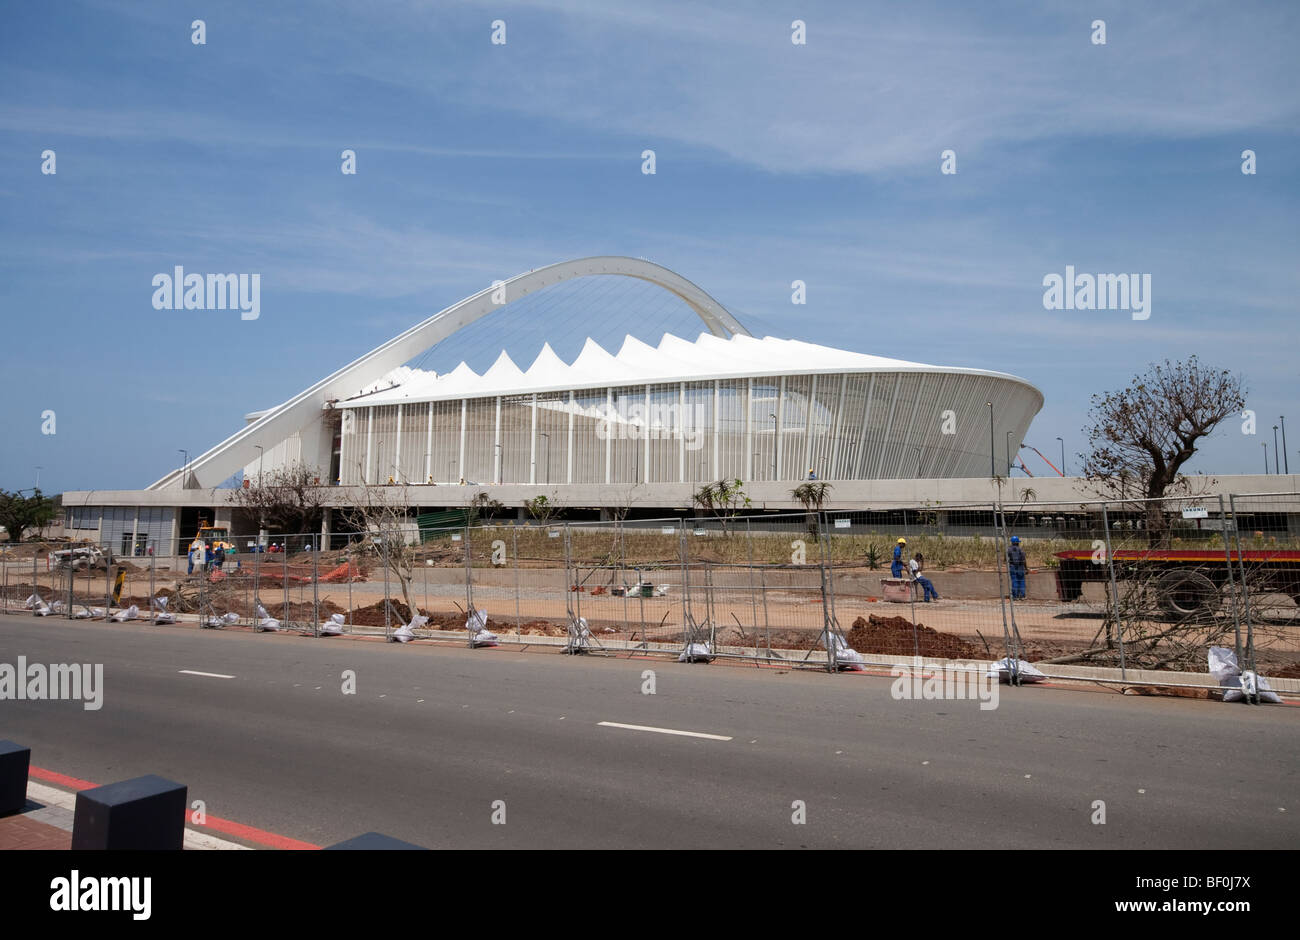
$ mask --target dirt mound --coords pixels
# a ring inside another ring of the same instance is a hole
[[[964,659],[980,658],[980,652],[956,635],[939,632],[922,624],[915,624],[900,616],[885,617],[872,614],[866,618],[858,617],[844,636],[851,648],[863,653],[884,653],[898,655],[918,655],[937,658]]]
[[[1287,665],[1273,666],[1260,665],[1259,673],[1265,677],[1286,678],[1300,678],[1300,662]]]
[[[1197,699],[1221,699],[1222,693],[1220,689],[1203,688],[1199,689],[1171,687],[1137,686],[1127,686],[1122,689],[1122,694],[1129,695],[1179,697]]]
[[[355,625],[384,627],[385,623],[385,602],[381,600],[366,606],[352,610],[351,622]],[[401,623],[409,622],[411,615],[410,608],[400,601],[394,599],[391,604],[396,616],[401,618]],[[393,626],[399,626],[399,623],[392,623]]]

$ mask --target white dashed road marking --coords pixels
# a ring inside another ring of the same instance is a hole
[[[184,674],[205,677],[228,679],[232,679],[236,676],[189,670],[180,670],[179,673]]]
[[[597,724],[606,727],[619,728],[628,730],[652,732],[679,736],[683,736],[722,741],[730,741],[733,737],[706,733],[663,728],[650,726],[644,726],[603,721]]]

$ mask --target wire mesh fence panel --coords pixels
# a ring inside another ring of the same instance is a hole
[[[570,650],[624,649],[630,647],[648,648],[649,642],[660,642],[658,634],[667,633],[669,626],[660,622],[648,623],[644,612],[658,610],[664,597],[663,585],[650,580],[643,581],[634,568],[628,566],[626,538],[628,531],[619,523],[572,524],[568,526],[569,552],[565,589],[567,593],[566,615],[573,624],[566,624]],[[648,638],[653,632],[656,636],[655,641]]]
[[[995,505],[994,527],[989,535],[993,557],[984,563],[989,591],[997,589],[1006,655],[1045,666],[1079,663],[1106,656],[1109,650],[1118,666],[1119,632],[1115,625],[1106,542],[1106,513],[1102,504],[1056,504],[1033,501],[1022,494],[1019,500]]]
[[[832,561],[834,614],[847,644],[871,662],[894,662],[900,657],[917,656],[956,659],[993,659],[1005,654],[1003,635],[1003,600],[1000,596],[992,505],[910,512],[905,526],[875,513],[832,511],[822,514],[827,550]]]
[[[470,592],[462,591],[462,598],[453,602],[464,608],[446,628],[465,630],[470,608],[483,611],[487,614],[486,629],[501,638],[517,639],[520,635],[519,572],[513,527],[493,524],[467,527],[462,537],[468,564],[465,574],[470,580]],[[427,564],[424,573],[430,573]]]
[[[799,514],[770,514],[740,519],[704,520],[691,525],[688,543],[692,575],[692,598],[709,625],[716,649],[727,655],[745,655],[767,660],[805,662],[823,667],[828,661],[823,636],[828,616],[824,605],[824,558],[815,517]]]
[[[1300,678],[1300,500],[1297,494],[1233,496],[1229,501],[1229,515],[1232,525],[1227,531],[1237,588],[1237,605],[1242,636],[1238,658],[1239,665],[1267,677]]]
[[[571,583],[567,585],[573,612],[585,619],[597,642],[647,650],[680,650],[683,640],[683,582],[681,521],[673,518],[629,525],[619,522],[571,524],[570,529]]]
[[[1102,579],[1108,591],[1107,627],[1117,625],[1113,648],[1108,642],[1104,650],[1089,651],[1089,665],[1120,666],[1126,676],[1130,669],[1199,673],[1208,672],[1210,647],[1236,648],[1240,626],[1239,587],[1232,560],[1229,513],[1216,497],[1170,497],[1158,500],[1123,500],[1105,504],[1105,528],[1093,542],[1092,555],[1101,554],[1105,563],[1063,557],[1061,580],[1067,592],[1076,580]]]

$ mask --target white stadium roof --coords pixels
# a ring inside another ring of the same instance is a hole
[[[450,372],[440,374],[404,366],[391,371],[350,399],[338,402],[339,407],[363,407],[470,397],[529,394],[536,392],[597,387],[817,373],[890,371],[897,372],[920,371],[994,376],[1024,382],[1012,375],[984,370],[937,366],[853,352],[796,340],[735,334],[727,339],[703,332],[692,342],[667,333],[655,348],[628,334],[617,354],[611,354],[589,337],[573,363],[563,362],[546,343],[530,367],[522,371],[503,350],[490,368],[480,375],[463,362]]]

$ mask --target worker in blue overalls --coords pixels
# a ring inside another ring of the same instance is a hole
[[[906,544],[905,538],[899,538],[895,546],[891,566],[891,576],[896,579],[903,577],[904,565],[904,556],[903,554]]]
[[[1026,585],[1027,561],[1018,536],[1012,536],[1007,552],[1007,558],[1011,584],[1011,598],[1016,599],[1024,599],[1026,595]]]

